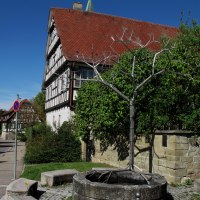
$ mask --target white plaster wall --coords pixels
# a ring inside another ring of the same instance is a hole
[[[69,110],[71,109],[70,108],[66,106],[64,107],[63,107],[59,109],[46,113],[46,116],[47,124],[49,124],[53,129],[54,130],[60,126],[61,126],[64,121],[69,121],[72,117],[74,114],[74,112]],[[56,123],[56,128],[55,126]]]

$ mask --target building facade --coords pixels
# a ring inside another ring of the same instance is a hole
[[[136,38],[142,43],[147,43],[152,36],[156,41],[162,36],[174,37],[178,33],[177,28],[166,26],[119,17],[92,12],[92,5],[88,3],[87,11],[83,11],[81,3],[75,3],[71,9],[52,8],[50,11],[48,25],[48,36],[46,50],[46,63],[43,81],[43,87],[46,91],[46,101],[45,106],[47,123],[51,125],[54,128],[58,127],[65,121],[69,121],[74,114],[75,103],[77,90],[81,87],[83,80],[89,79],[94,77],[93,69],[89,67],[86,63],[93,64],[99,62],[101,67],[111,67],[114,61],[110,60],[101,59],[107,57],[118,59],[121,54],[128,50],[123,45],[113,41],[113,37],[117,38],[122,37],[127,39],[131,37]],[[158,49],[158,45],[153,44],[148,47],[153,50]],[[134,43],[130,43],[128,48],[138,48]]]

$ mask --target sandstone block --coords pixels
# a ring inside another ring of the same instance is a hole
[[[189,148],[189,144],[183,144],[185,143],[181,144],[183,143],[179,144],[181,143],[176,143],[175,148],[177,150],[188,150]]]
[[[186,176],[187,172],[187,169],[185,167],[184,169],[180,169],[176,170],[175,176],[176,175],[178,177],[182,177]]]
[[[44,172],[41,174],[41,185],[47,185],[51,187],[55,185],[57,185],[68,182],[69,183],[71,183],[73,180],[73,176],[78,173],[78,171],[74,169],[67,169],[65,170],[59,170]]]
[[[191,156],[183,156],[181,157],[180,158],[181,162],[192,163],[193,161],[193,157]]]
[[[176,143],[181,144],[188,144],[189,142],[188,141],[188,137],[182,136],[176,136]]]
[[[178,150],[180,149],[176,150],[166,149],[166,156],[185,156],[186,155],[188,151],[186,150]]]
[[[180,161],[180,158],[182,157],[179,156],[167,155],[166,160],[171,161]]]

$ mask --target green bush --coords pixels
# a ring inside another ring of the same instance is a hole
[[[53,132],[47,125],[43,124],[34,126],[32,129],[32,137],[29,138],[26,143],[26,151],[24,159],[25,163],[38,163],[61,162],[69,162],[80,161],[81,159],[81,145],[79,139],[76,138],[73,131],[73,125],[72,123],[64,122],[62,126],[58,129],[58,133]]]
[[[37,137],[35,136],[44,135],[51,134],[53,132],[51,127],[45,123],[37,123],[36,125],[26,128],[26,133],[25,133],[27,140],[31,139]]]
[[[58,130],[57,140],[59,145],[59,148],[57,148],[58,153],[59,151],[60,161],[63,162],[71,162],[80,161],[81,159],[81,144],[79,139],[75,136],[74,127],[73,123],[71,122],[64,122],[63,124]]]

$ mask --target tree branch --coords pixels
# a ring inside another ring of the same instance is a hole
[[[162,49],[162,50],[156,53],[155,54],[153,59],[152,70],[152,76],[154,73],[155,67],[155,63],[158,55],[165,51],[169,51],[169,49]]]
[[[134,55],[132,65],[133,66],[132,69],[132,73],[131,74],[134,79],[135,64],[135,59],[136,59]]]
[[[128,101],[130,101],[130,99],[120,91],[113,85],[110,83],[109,83],[103,79],[99,79],[98,78],[94,79],[77,79],[75,80],[88,81],[92,81],[99,82],[107,86],[114,91],[125,100]]]
[[[113,90],[125,100],[129,102],[131,100],[129,98],[120,91],[113,85],[104,80],[99,81],[101,80],[98,81],[100,82],[107,86]]]
[[[136,91],[139,89],[146,83],[150,80],[152,80],[150,79],[164,72],[165,70],[164,69],[154,74],[152,74],[141,83],[135,88],[135,92]]]

